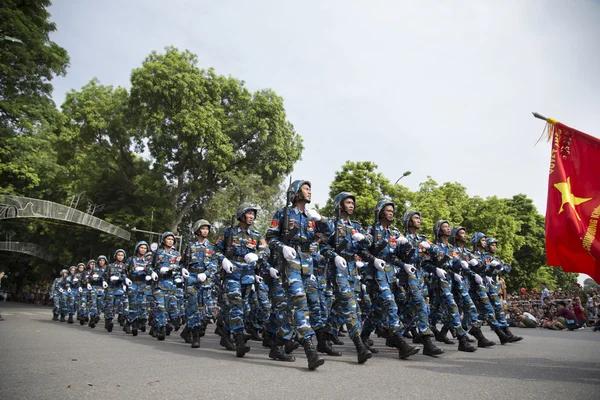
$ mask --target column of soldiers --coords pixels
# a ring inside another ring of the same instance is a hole
[[[343,191],[334,198],[335,218],[326,218],[307,206],[311,201],[311,182],[299,180],[289,186],[286,206],[276,212],[265,235],[252,227],[260,208],[245,202],[237,208],[230,226],[225,227],[214,245],[208,241],[211,224],[203,218],[192,225],[196,240],[188,244],[182,256],[175,248],[175,236],[171,231],[162,234],[160,247],[152,252],[145,241],[138,241],[130,258],[123,249],[116,250],[110,262],[104,255],[61,272],[53,285],[54,319],[96,327],[103,312],[105,330],[112,332],[115,317],[126,333],[136,336],[149,326],[149,333],[160,341],[183,326],[180,336],[194,348],[198,348],[209,324],[214,322],[221,346],[242,358],[249,351],[248,340],[261,340],[274,361],[295,362],[292,352],[301,345],[311,371],[324,364],[323,355],[342,356],[333,346],[343,344],[338,337],[344,325],[356,350],[358,363],[366,363],[378,349],[374,348],[371,334],[385,338],[386,346],[397,349],[400,360],[419,353],[420,349],[407,341],[423,345],[423,354],[435,357],[445,352],[431,341],[454,344],[448,333],[458,339],[458,351],[470,352],[496,344],[484,336],[481,326],[487,322],[502,344],[522,340],[509,330],[499,296],[498,275],[510,272],[510,267],[496,256],[498,242],[477,231],[471,238],[472,249],[468,249],[466,229],[443,220],[435,222],[432,242],[419,232],[422,215],[417,211],[407,211],[402,217],[403,233],[392,224],[396,209],[394,202],[381,199],[374,208],[374,223],[366,230],[352,218],[356,205],[356,196]]]

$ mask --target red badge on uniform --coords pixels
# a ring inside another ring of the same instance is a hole
[[[270,224],[270,228],[276,228],[278,226],[279,222],[278,220],[274,219],[273,219]]]

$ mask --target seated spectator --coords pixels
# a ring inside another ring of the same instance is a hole
[[[578,329],[583,329],[585,325],[586,319],[585,313],[584,313],[581,300],[580,297],[575,297],[573,300],[573,310],[576,318],[576,322]]]
[[[577,329],[577,326],[575,314],[570,310],[567,307],[566,303],[562,301],[558,303],[558,310],[556,315],[559,321],[571,331]]]
[[[520,309],[516,301],[512,303],[512,306],[509,312],[510,325],[515,327],[528,328],[535,328],[538,326],[537,321],[533,315],[528,312],[525,312]]]

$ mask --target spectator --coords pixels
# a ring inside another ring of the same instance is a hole
[[[567,327],[571,331],[577,328],[576,319],[575,315],[572,311],[568,309],[566,303],[562,301],[558,303],[558,310],[556,315],[561,324]]]
[[[576,320],[577,328],[580,329],[584,329],[586,318],[583,309],[582,305],[581,300],[578,296],[573,299],[573,309]]]
[[[551,293],[547,287],[546,283],[544,282],[541,283],[542,287],[541,297],[540,299],[542,303],[544,303],[546,299],[551,297]]]

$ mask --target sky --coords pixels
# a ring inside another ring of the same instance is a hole
[[[429,175],[440,183],[448,181],[463,183],[470,195],[509,197],[522,192],[533,199],[540,213],[545,213],[550,146],[545,140],[534,146],[546,124],[530,115],[533,110],[599,138],[600,132],[600,2],[596,1],[397,1],[266,1],[132,0],[126,1],[54,0],[50,12],[58,30],[50,38],[67,50],[72,61],[66,76],[54,79],[54,101],[60,106],[67,91],[79,89],[96,76],[102,84],[129,87],[130,74],[152,50],[162,51],[168,44],[198,54],[200,68],[213,67],[217,73],[244,80],[251,91],[270,87],[284,99],[288,119],[303,138],[305,149],[293,172],[294,179],[312,180],[313,202],[324,205],[335,173],[347,160],[376,162],[379,171],[394,183],[407,169],[413,173],[400,182],[414,191]]]

